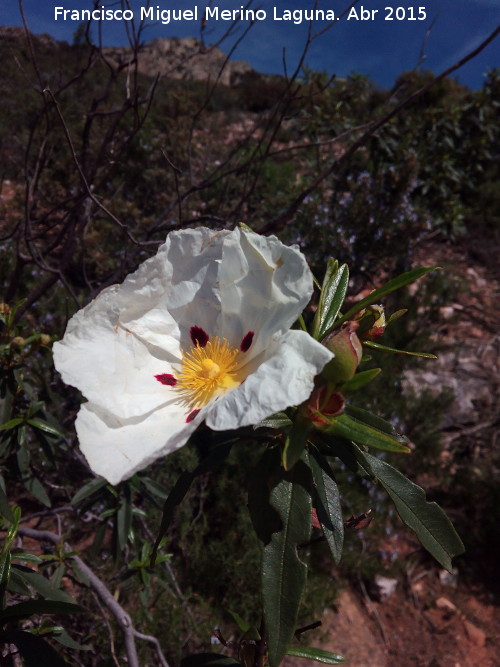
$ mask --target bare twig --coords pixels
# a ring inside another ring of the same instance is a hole
[[[379,120],[372,123],[368,130],[351,145],[345,152],[318,175],[294,200],[285,211],[270,221],[259,230],[260,233],[276,232],[281,229],[292,220],[301,205],[308,196],[313,193],[325,179],[340,169],[347,160],[351,158],[356,151],[365,144],[368,139],[379,129],[385,125],[394,117],[439,81],[448,76],[471,60],[483,50],[496,38],[500,31],[499,25],[481,44],[455,64],[437,76],[428,83],[409,96]]]
[[[169,667],[168,663],[156,638],[139,632],[134,627],[130,616],[114,597],[105,584],[79,556],[70,556],[80,570],[87,578],[91,588],[99,597],[102,602],[113,615],[124,635],[127,658],[129,667],[140,667],[136,648],[135,639],[141,639],[150,643],[155,647],[161,667]],[[19,526],[18,534],[39,541],[47,541],[57,545],[61,543],[61,537],[55,533],[45,530],[38,530],[23,526]],[[66,544],[66,550],[72,551],[71,547]]]

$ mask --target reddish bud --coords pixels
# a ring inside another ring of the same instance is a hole
[[[327,380],[339,385],[352,378],[355,374],[362,357],[362,345],[356,333],[359,326],[357,322],[351,321],[341,326],[338,330],[326,337],[322,342],[335,356],[324,368],[322,374]]]
[[[360,325],[359,337],[364,340],[377,340],[381,338],[385,330],[386,324],[384,308],[380,305],[372,305],[358,314],[358,318]]]
[[[329,392],[326,385],[315,388],[310,397],[306,409],[308,418],[315,426],[319,427],[324,424],[329,424],[331,419],[343,412],[345,404],[344,396],[338,392]]]

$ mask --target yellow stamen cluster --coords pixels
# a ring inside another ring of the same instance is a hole
[[[190,409],[198,409],[204,406],[214,398],[234,388],[240,384],[242,379],[238,377],[237,359],[239,350],[230,346],[226,339],[216,337],[206,343],[205,347],[201,347],[197,344],[188,351],[182,353],[182,370],[177,376],[177,383],[176,388],[183,396]]]

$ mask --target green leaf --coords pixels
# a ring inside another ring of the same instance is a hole
[[[316,490],[316,511],[329,547],[335,562],[339,563],[342,554],[344,533],[343,518],[340,503],[340,496],[333,472],[327,461],[316,448],[312,448],[310,454],[310,464],[312,472],[313,483]]]
[[[357,313],[367,306],[376,303],[382,297],[413,282],[427,273],[442,268],[440,267],[421,267],[404,273],[387,282],[386,284],[370,293],[369,295],[356,304],[334,323],[335,328],[344,322],[350,320]]]
[[[404,436],[400,435],[391,423],[376,415],[362,408],[348,404],[345,406],[345,412],[350,416],[369,425],[370,426],[394,437],[395,439],[404,444],[408,442],[408,439]]]
[[[60,588],[62,582],[62,578],[64,575],[66,570],[66,566],[64,562],[58,565],[55,569],[53,573],[50,577],[50,580],[53,586],[57,588]]]
[[[11,570],[10,579],[8,583],[7,588],[10,592],[25,596],[31,596],[32,592],[29,588],[24,582],[19,575],[14,566]]]
[[[400,318],[408,312],[408,309],[404,308],[406,309],[401,309],[394,312],[393,312],[387,320],[386,326],[388,326]]]
[[[415,532],[421,543],[444,568],[451,571],[452,567],[451,558],[464,552],[464,545],[444,511],[434,502],[427,502],[424,490],[408,479],[393,467],[377,458],[363,452],[357,448],[356,456],[374,477],[379,480],[391,497],[401,518],[406,525]]]
[[[86,587],[90,587],[90,581],[86,573],[81,570],[78,563],[75,559],[70,559],[69,562],[74,575],[77,580]]]
[[[0,426],[0,431],[8,430],[14,428],[19,425],[23,423],[25,421],[21,418],[13,418]]]
[[[128,538],[132,523],[132,511],[130,493],[130,489],[127,483],[124,487],[125,494],[121,501],[117,514],[116,521],[117,529],[118,543],[120,550],[123,550],[127,544]]]
[[[69,648],[77,650],[81,650],[85,651],[92,650],[92,646],[81,644],[72,639],[72,638],[63,627],[59,632],[54,632],[52,635],[53,639],[54,639],[63,645]]]
[[[300,458],[303,452],[310,432],[312,428],[310,423],[299,419],[297,419],[286,437],[285,443],[282,454],[282,464],[285,470],[290,470]]]
[[[50,614],[63,614],[84,613],[85,609],[76,604],[45,599],[43,600],[31,600],[12,605],[0,612],[0,622],[3,623],[9,622],[15,619],[27,618],[33,615]]]
[[[27,479],[23,480],[25,486],[28,491],[43,504],[47,507],[51,508],[51,502],[49,497],[38,477],[32,476]]]
[[[154,480],[148,477],[140,477],[139,479],[142,484],[146,487],[149,492],[160,499],[165,500],[168,496],[168,494],[163,487]]]
[[[188,656],[181,660],[180,667],[242,667],[243,664],[230,657],[221,654],[211,653],[203,653],[194,655]]]
[[[33,427],[51,435],[60,437],[64,437],[62,433],[57,429],[46,422],[40,419],[36,418],[27,419],[27,423]]]
[[[11,555],[9,550],[4,550],[4,552],[0,558],[0,606],[4,606],[4,595],[10,580],[11,572]]]
[[[22,581],[32,587],[43,597],[47,599],[65,603],[76,604],[74,599],[67,593],[53,586],[50,581],[40,574],[28,568],[17,565],[13,565],[13,570],[15,569]]]
[[[48,507],[51,507],[51,502],[46,492],[39,479],[35,477],[30,466],[30,457],[27,445],[26,443],[21,443],[17,451],[17,462],[21,475],[22,482],[27,490],[43,504]]]
[[[192,472],[184,471],[180,476],[177,481],[164,504],[162,518],[160,526],[156,540],[153,546],[151,557],[151,567],[154,567],[156,559],[157,552],[161,541],[168,529],[172,520],[175,509],[180,504],[187,493],[195,477]]]
[[[0,513],[3,517],[9,521],[13,521],[13,515],[9,503],[7,496],[1,484],[0,487]]]
[[[436,355],[430,353],[407,351],[389,347],[373,341],[363,341],[363,345],[370,348],[386,352],[418,357],[430,359],[437,359]]]
[[[16,630],[8,630],[0,633],[0,642],[13,644],[17,647],[26,667],[68,667],[66,661],[43,639],[28,632]]]
[[[381,373],[382,368],[376,368],[363,371],[357,373],[349,380],[344,383],[341,388],[342,394],[347,395],[352,393],[356,391],[370,382]]]
[[[22,552],[12,552],[12,559],[17,562],[24,562],[36,564],[43,562],[41,558],[34,554],[30,554]]]
[[[349,272],[348,267],[345,263],[339,268],[337,260],[330,258],[327,263],[327,267],[324,279],[317,311],[313,322],[312,335],[315,339],[320,340],[324,338],[328,331],[334,324],[340,309],[344,301],[349,279]]]
[[[264,547],[262,561],[262,590],[265,626],[267,635],[269,660],[270,667],[278,667],[294,635],[301,597],[306,583],[307,567],[298,557],[297,546],[309,540],[311,528],[311,482],[310,471],[302,460],[288,472],[280,468],[272,478],[273,486],[269,495],[269,504],[276,512],[281,520],[282,529],[272,534],[270,542]]]
[[[286,652],[287,655],[312,660],[325,664],[341,664],[345,662],[345,660],[342,656],[312,647],[293,646],[289,646]]]
[[[360,421],[344,413],[336,417],[332,418],[331,423],[328,427],[322,429],[323,433],[333,435],[350,440],[360,444],[382,450],[403,453],[407,453],[411,450],[401,442],[401,436],[393,436]]]
[[[264,545],[269,543],[273,533],[281,530],[283,526],[281,519],[274,507],[270,506],[269,499],[270,486],[274,474],[280,474],[281,466],[280,455],[278,447],[265,449],[257,464],[249,477],[248,494],[248,508],[253,527],[259,539]]]
[[[254,429],[261,428],[268,428],[278,430],[285,430],[291,426],[293,422],[284,412],[279,412],[263,420],[254,426]]]
[[[71,501],[71,505],[75,506],[88,497],[92,495],[98,491],[102,488],[107,485],[107,481],[103,478],[99,477],[93,479],[83,486],[74,496]]]
[[[235,612],[227,608],[224,610],[230,615],[237,626],[242,632],[246,632],[250,629],[251,625]]]
[[[21,517],[21,509],[17,506],[12,506],[12,512],[13,518],[7,530],[6,534],[4,538],[3,547],[3,552],[10,550],[12,546],[17,535],[18,530]]]

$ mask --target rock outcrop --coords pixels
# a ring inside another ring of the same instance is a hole
[[[230,86],[237,85],[256,74],[252,68],[244,61],[226,61],[227,57],[218,47],[207,47],[201,42],[194,38],[159,38],[141,46],[137,54],[137,66],[140,73],[153,77],[159,74],[165,77],[189,81],[219,80],[222,84]],[[135,55],[130,48],[120,47],[109,47],[104,49],[104,54],[121,67],[129,67],[134,61]]]

